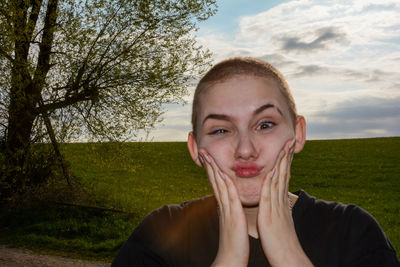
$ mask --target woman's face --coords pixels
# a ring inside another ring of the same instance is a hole
[[[209,88],[206,93],[201,96],[201,106],[199,116],[197,141],[198,149],[205,149],[214,159],[223,172],[230,176],[238,189],[241,201],[244,206],[254,206],[258,204],[262,182],[267,173],[273,168],[280,152],[287,141],[295,137],[293,126],[287,103],[274,82],[264,78],[244,75],[242,76],[235,76],[225,81],[216,84]]]

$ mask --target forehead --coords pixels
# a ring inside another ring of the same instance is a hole
[[[287,102],[279,89],[277,84],[274,80],[262,77],[244,75],[240,76],[235,76],[225,80],[216,83],[207,88],[201,97],[201,105],[200,116],[206,116],[206,113],[223,113],[228,115],[235,114],[240,114],[244,112],[251,112],[263,105],[268,104],[273,104],[284,113],[289,114]]]

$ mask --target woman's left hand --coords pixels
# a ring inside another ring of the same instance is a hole
[[[261,191],[257,223],[258,231],[264,252],[269,262],[273,266],[313,266],[300,245],[295,229],[288,197],[288,189],[290,177],[290,166],[294,151],[295,140],[288,140],[279,155],[274,168],[268,174],[264,180]]]

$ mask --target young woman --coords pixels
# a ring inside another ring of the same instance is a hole
[[[329,266],[400,266],[395,251],[377,223],[368,213],[355,206],[318,200],[301,191],[293,193],[288,192],[291,162],[294,154],[301,151],[305,143],[305,119],[297,114],[294,101],[284,78],[275,68],[265,62],[251,58],[232,58],[217,64],[200,80],[194,96],[192,118],[193,131],[188,135],[188,149],[194,162],[205,168],[215,195],[176,205],[167,205],[149,214],[126,242],[112,266]]]

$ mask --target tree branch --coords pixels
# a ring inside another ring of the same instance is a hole
[[[12,63],[14,60],[9,54],[0,47],[0,54],[2,55],[8,60]]]
[[[69,186],[71,186],[71,174],[66,162],[63,156],[60,151],[58,142],[57,142],[54,131],[49,116],[47,112],[43,112],[41,115],[45,123],[46,128],[52,144],[53,146],[54,151],[61,165],[65,179],[66,179]],[[43,102],[43,100],[41,96],[40,98],[39,105],[42,106]]]
[[[48,112],[57,109],[63,108],[77,103],[83,101],[87,101],[92,99],[92,95],[87,91],[83,91],[81,92],[64,99],[60,101],[47,104],[44,104],[40,106],[36,109],[37,113],[41,114],[44,112]]]
[[[27,25],[27,30],[26,34],[27,36],[27,40],[32,41],[32,39],[33,33],[35,28],[42,3],[43,0],[31,0],[32,9],[31,10]]]
[[[83,75],[86,70],[88,61],[93,51],[101,36],[103,36],[105,31],[109,24],[115,17],[122,6],[122,3],[121,6],[118,8],[116,12],[114,12],[103,26],[100,31],[97,35],[92,44],[85,58],[82,63],[82,66],[80,67],[78,72],[68,91],[67,89],[66,96],[67,96],[72,92],[77,92],[81,84],[82,79]],[[86,80],[86,82],[87,82],[91,75],[90,74]]]
[[[112,62],[114,62],[119,58],[128,52],[130,52],[132,47],[134,47],[145,34],[153,28],[154,28],[157,23],[157,21],[146,28],[139,34],[136,37],[127,48],[123,49],[120,53],[118,53],[113,57],[101,64],[105,56],[108,49],[111,45],[114,40],[118,37],[118,34],[122,32],[122,30],[118,32],[110,42],[97,64],[98,66],[94,68],[88,76],[86,80],[88,82],[92,81],[93,80],[97,80],[101,77],[102,71],[106,66]],[[97,77],[93,78],[90,77],[97,72]]]
[[[50,61],[51,48],[53,44],[54,33],[56,24],[57,16],[57,12],[58,0],[49,0],[48,2],[46,16],[45,16],[42,40],[39,46],[40,51],[39,52],[38,61],[33,81],[35,91],[36,90],[40,90],[43,86],[46,76],[51,66]]]
[[[26,61],[28,56],[29,48],[29,40],[26,39],[26,15],[29,7],[26,3],[26,1],[20,0],[16,0],[14,1],[10,1],[12,6],[12,16],[13,20],[12,20],[14,40],[15,50],[15,57],[19,64]]]

